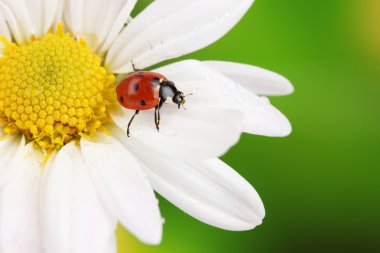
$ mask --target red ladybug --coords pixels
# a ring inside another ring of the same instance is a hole
[[[138,71],[129,75],[119,83],[116,89],[118,102],[124,107],[128,109],[135,110],[135,113],[130,120],[127,129],[127,136],[130,132],[129,129],[134,117],[138,114],[140,110],[147,110],[155,107],[154,119],[157,130],[159,130],[160,116],[160,110],[167,99],[171,99],[173,103],[177,104],[179,109],[185,103],[184,94],[176,88],[174,83],[170,81],[164,76],[158,73],[146,71]]]

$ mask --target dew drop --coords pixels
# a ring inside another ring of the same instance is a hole
[[[173,130],[165,130],[164,133],[165,136],[170,137],[171,137],[171,138],[176,136],[178,133],[177,131]]]
[[[206,81],[211,82],[213,81],[213,77],[211,76],[207,76],[205,79]]]
[[[195,94],[199,92],[200,88],[199,87],[195,87],[192,89],[192,93]]]
[[[125,22],[125,25],[127,25],[131,23],[133,19],[130,15]]]
[[[238,97],[236,97],[236,102],[240,103],[244,103],[245,102],[245,98],[244,98],[240,96]]]
[[[223,89],[222,93],[227,96],[231,95],[231,92],[229,90],[225,89]]]
[[[248,102],[249,105],[257,105],[257,104],[256,100],[252,99],[249,99]]]
[[[270,101],[267,97],[263,96],[261,97],[260,98],[260,103],[263,105],[269,105],[270,103]]]
[[[140,127],[135,128],[131,127],[130,130],[131,136],[135,136],[136,137],[144,135],[145,131],[145,130]]]
[[[230,88],[228,89],[236,90],[237,88],[237,86],[232,82],[226,82],[226,87]]]
[[[38,179],[39,179],[37,175],[31,175],[30,179],[31,177],[31,183],[34,185],[38,185],[39,181]],[[30,174],[29,172],[28,174]]]

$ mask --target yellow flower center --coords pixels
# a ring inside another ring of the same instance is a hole
[[[98,130],[104,130],[103,124],[109,119],[106,108],[115,102],[114,76],[108,73],[106,69],[102,66],[101,59],[89,48],[84,40],[77,41],[74,37],[63,31],[63,25],[59,25],[57,32],[47,34],[43,37],[32,40],[26,44],[18,45],[9,42],[4,38],[0,38],[0,41],[4,44],[3,55],[0,59],[0,121],[5,124],[4,130],[6,134],[20,133],[24,134],[28,140],[33,142],[46,151],[50,152],[58,149],[70,141],[79,139],[84,136],[92,137]]]

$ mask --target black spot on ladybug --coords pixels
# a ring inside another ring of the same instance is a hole
[[[123,103],[124,101],[124,100],[123,96],[120,96],[120,102]]]
[[[159,86],[160,82],[159,78],[154,78],[151,82],[152,86],[155,87]]]
[[[140,103],[141,106],[145,106],[146,104],[145,100],[141,100]]]
[[[137,83],[135,83],[133,87],[135,89],[133,90],[137,92],[139,88],[139,84]]]

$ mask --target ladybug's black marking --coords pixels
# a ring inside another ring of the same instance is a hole
[[[123,103],[124,101],[124,100],[123,96],[120,96],[120,102]]]
[[[141,100],[140,103],[141,106],[145,106],[146,104],[145,100]]]
[[[134,91],[136,91],[137,92],[139,88],[139,84],[137,83],[135,83],[134,86]]]
[[[152,86],[155,87],[159,86],[160,84],[159,78],[154,78],[151,82]]]

